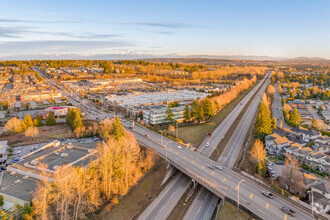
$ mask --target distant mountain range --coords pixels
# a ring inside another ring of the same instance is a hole
[[[300,57],[292,58],[280,57],[260,56],[256,56],[230,55],[232,56],[224,55],[185,55],[171,54],[163,55],[141,54],[136,53],[114,54],[102,54],[88,55],[86,56],[73,53],[71,54],[50,54],[26,55],[4,56],[0,57],[0,60],[109,60],[142,59],[200,59],[198,58],[207,59],[232,60],[262,61],[302,62],[329,62],[330,60],[318,57]]]

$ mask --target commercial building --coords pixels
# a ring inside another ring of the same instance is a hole
[[[127,110],[134,107],[145,106],[154,106],[165,105],[175,101],[183,104],[185,103],[189,103],[193,100],[199,98],[204,99],[207,95],[207,93],[203,93],[194,91],[182,90],[171,90],[167,91],[160,92],[144,93],[139,93],[131,94],[123,96],[110,96],[106,97],[106,98],[110,104],[115,105]]]
[[[160,106],[158,107],[151,108],[149,109],[143,110],[143,119],[145,123],[153,125],[158,124],[167,123],[170,122],[166,120],[166,116],[167,116],[166,112],[168,111],[168,107],[164,106]],[[180,106],[176,107],[170,108],[174,116],[173,119],[176,121],[182,121],[184,118],[185,106]]]

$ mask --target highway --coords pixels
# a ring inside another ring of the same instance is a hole
[[[183,187],[183,186],[179,184],[182,180],[176,179],[170,182],[177,181],[177,184],[169,184],[163,189],[166,191],[172,195],[169,195],[161,193],[140,216],[139,219],[166,219],[173,209],[174,209],[173,202],[177,202],[185,192],[187,187]],[[241,112],[245,106],[264,81],[265,81],[266,77],[258,83],[253,90],[252,90],[242,99],[241,103],[235,106],[235,107],[212,133],[212,137],[206,137],[202,142],[197,151],[205,156],[209,157],[221,141],[229,129]],[[205,198],[209,198],[214,202],[211,206],[215,206],[218,200],[218,197],[211,193],[208,197],[203,195],[200,199]],[[159,207],[161,206],[167,208],[168,212],[159,212]],[[211,217],[214,210],[208,209],[209,210],[206,214]],[[206,147],[206,143],[210,143],[210,147]],[[157,217],[155,218],[148,218],[148,216]],[[190,181],[186,184],[189,186],[191,182]],[[168,195],[171,199],[169,200],[167,199]],[[203,190],[205,194],[207,190]],[[183,175],[181,178],[185,178]],[[206,217],[205,219],[211,219]],[[154,207],[153,209],[149,207]]]
[[[253,212],[262,219],[295,219],[280,211],[281,206],[288,206],[296,211],[296,219],[313,219],[310,212],[307,211],[289,200],[276,195],[274,199],[269,199],[261,194],[262,191],[268,190],[268,188],[264,187],[237,173],[225,167],[221,170],[213,170],[208,168],[208,165],[216,166],[218,163],[184,146],[165,137],[164,140],[168,142],[167,157],[170,161],[172,165],[176,167],[184,173],[220,197],[224,195],[226,197],[237,202],[238,194],[238,183],[242,180],[244,180],[239,187],[240,204]],[[151,131],[143,127],[135,126],[133,131],[131,130],[140,143],[153,149],[165,158],[166,153],[166,149],[161,146],[161,136],[157,133]],[[129,126],[128,122],[125,126]],[[149,137],[145,136],[149,133]]]
[[[222,153],[218,159],[218,161],[221,165],[226,167],[230,169],[233,169],[236,162],[243,146],[246,137],[248,133],[256,112],[257,112],[260,101],[263,93],[265,92],[269,78],[269,75],[265,83],[264,83],[252,101],[236,128],[234,132],[231,136]],[[195,200],[192,205],[187,212],[184,219],[203,219],[207,220],[211,219],[214,209],[210,209],[209,207],[215,207],[219,199],[216,195],[209,191],[204,188],[200,196],[196,196]],[[211,198],[209,199],[200,199],[202,198]],[[208,212],[204,211],[208,209]]]
[[[280,211],[281,206],[288,206],[295,210],[297,219],[313,219],[310,213],[305,209],[289,200],[276,195],[274,199],[270,199],[262,195],[261,192],[268,189],[267,188],[225,167],[221,170],[213,170],[208,168],[208,165],[216,166],[218,163],[201,154],[186,147],[168,138],[163,137],[167,147],[165,148],[160,144],[162,137],[157,133],[149,130],[141,126],[135,126],[134,129],[128,129],[130,122],[123,122],[124,126],[135,135],[139,143],[144,145],[154,150],[163,157],[166,155],[171,164],[188,176],[196,181],[215,194],[220,197],[224,196],[232,200],[237,201],[238,195],[241,206],[244,206],[261,218],[266,219],[295,219]],[[241,182],[240,187],[238,187],[238,182]]]

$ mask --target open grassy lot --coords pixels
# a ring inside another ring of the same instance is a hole
[[[9,134],[3,133],[0,137],[0,141],[2,141],[7,140],[9,145],[13,146],[30,144],[37,143],[41,143],[46,142],[51,140],[65,137],[66,138],[73,137],[74,135],[71,131],[71,130],[67,125],[63,123],[64,124],[58,124],[54,126],[47,126],[39,127],[39,134],[38,136],[33,138],[25,136],[24,132],[19,133],[15,134]]]
[[[217,217],[217,220],[232,219],[239,220],[243,220],[252,219],[252,217],[245,212],[237,208],[237,207],[230,203],[225,201],[222,207],[220,207]]]
[[[235,99],[225,107],[208,122],[203,124],[194,125],[183,127],[179,127],[179,136],[183,141],[187,143],[191,143],[194,147],[198,147],[207,134],[209,132],[213,132],[215,129],[224,119],[233,109],[255,86],[257,84],[254,84],[248,89],[243,92]],[[168,131],[166,132],[172,135],[175,136],[175,132],[173,132]]]
[[[136,219],[143,210],[156,198],[163,188],[165,184],[162,187],[161,184],[163,179],[166,174],[166,168],[167,164],[165,160],[157,156],[157,162],[151,170],[141,179],[139,183],[130,190],[127,195],[120,199],[118,204],[112,207],[109,205],[104,208],[97,217],[93,217],[93,219],[114,219],[119,220]]]

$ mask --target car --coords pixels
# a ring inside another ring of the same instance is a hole
[[[18,151],[14,151],[13,153],[14,155],[18,155],[22,153],[21,152],[19,149]]]
[[[274,170],[270,170],[270,173],[273,174],[276,172]]]
[[[149,137],[149,133],[148,133],[144,136]]]
[[[243,105],[243,103],[240,103],[240,105]]]
[[[281,212],[282,211],[287,214],[293,217],[296,216],[296,212],[291,209],[292,208],[286,207],[285,206],[281,208]]]
[[[181,149],[182,148],[179,144],[177,147],[177,148]]]
[[[15,157],[14,159],[13,157],[13,162],[18,162],[20,159],[20,157]]]
[[[222,167],[218,165],[219,166],[215,166],[216,169],[221,170],[222,170]]]
[[[273,173],[271,177],[273,178],[271,179],[276,179],[276,177]]]
[[[306,171],[302,168],[301,167],[300,172],[304,173]]]
[[[271,167],[266,167],[271,171],[274,169]]]
[[[267,197],[269,198],[273,198],[273,194],[269,193],[271,192],[266,191],[262,191],[262,194]]]
[[[1,169],[1,170],[5,170],[3,171],[7,170],[7,167],[6,166],[2,166]]]
[[[208,167],[209,169],[214,170],[215,168],[216,167],[212,165],[208,165]]]
[[[131,126],[129,126],[129,129],[133,129],[133,127]]]
[[[209,147],[211,145],[208,143],[206,143],[205,147]]]
[[[269,160],[267,163],[267,166],[269,166],[273,165]]]
[[[276,161],[275,164],[280,165],[284,165],[284,161]]]

